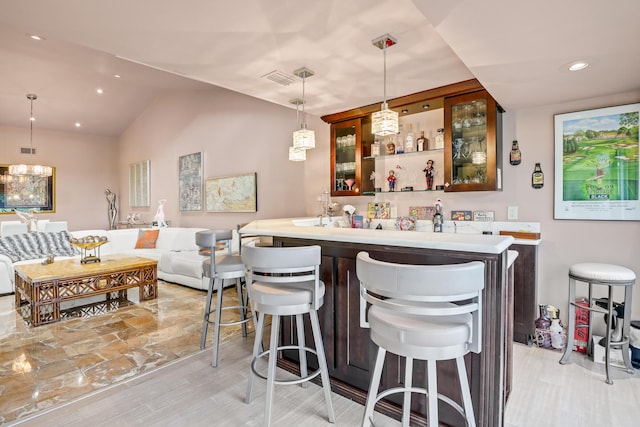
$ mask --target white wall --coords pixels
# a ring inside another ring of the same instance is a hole
[[[640,101],[640,91],[568,103],[506,112],[503,116],[503,191],[453,193],[433,192],[381,194],[380,200],[389,201],[396,207],[399,215],[407,215],[409,206],[433,205],[437,197],[443,198],[446,216],[453,209],[478,210],[494,210],[498,221],[507,221],[507,206],[519,206],[519,221],[540,222],[542,232],[542,242],[539,249],[538,290],[538,303],[556,305],[561,311],[561,316],[566,320],[568,297],[568,268],[572,263],[593,261],[620,264],[632,269],[640,278],[640,221],[578,221],[553,219],[554,187],[554,114],[632,103]],[[307,164],[307,168],[316,172],[313,176],[308,175],[309,189],[314,197],[329,185],[329,140],[327,136],[316,150],[322,154],[322,158],[313,157]],[[352,204],[361,212],[365,212],[367,203],[373,201],[373,196],[335,197],[332,199],[342,204]],[[532,189],[531,184],[531,174],[536,162],[540,162],[546,179],[543,189]],[[522,152],[522,164],[512,167],[508,161],[512,139],[517,139]],[[640,319],[640,291],[636,290],[636,297],[633,304],[634,319]],[[307,211],[316,215],[318,210],[313,197],[307,196]],[[622,297],[615,295],[614,300],[621,301]]]
[[[117,147],[115,139],[72,132],[54,132],[33,128],[33,146],[36,150],[36,156],[20,154],[20,147],[30,147],[28,128],[0,127],[0,165],[21,162],[45,164],[56,168],[56,213],[38,214],[38,219],[48,219],[54,221],[67,221],[71,229],[108,228],[107,202],[105,196],[105,191],[108,187],[113,190],[118,188],[118,178],[116,172]],[[1,214],[0,221],[20,219],[14,214]]]
[[[120,205],[120,219],[124,220],[129,212],[140,212],[144,221],[151,221],[156,213],[158,200],[167,199],[164,210],[166,219],[174,226],[227,228],[259,218],[302,216],[305,212],[305,163],[288,161],[288,148],[291,144],[296,117],[294,110],[220,88],[212,87],[204,91],[184,91],[168,94],[155,101],[129,128],[119,139],[118,166]],[[179,212],[178,199],[178,157],[195,152],[204,152],[204,178],[257,172],[258,209],[256,213],[231,213]],[[128,203],[128,163],[150,159],[151,179],[151,206],[147,208],[129,208]]]

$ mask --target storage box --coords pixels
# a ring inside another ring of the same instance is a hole
[[[593,354],[594,362],[604,364],[605,362],[605,347],[598,344],[603,337],[592,335],[593,345]],[[612,348],[610,351],[610,366],[614,366],[622,368],[626,368],[624,362],[622,355],[622,348]]]

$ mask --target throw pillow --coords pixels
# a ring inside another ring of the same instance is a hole
[[[139,235],[135,247],[137,249],[153,249],[156,247],[156,243],[159,233],[159,229],[152,230],[139,230]]]

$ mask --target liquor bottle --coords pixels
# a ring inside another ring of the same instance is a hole
[[[535,188],[542,188],[544,184],[544,175],[541,169],[540,163],[535,163],[534,171],[532,174],[532,187]]]
[[[378,136],[374,137],[374,142],[371,146],[371,156],[373,157],[377,157],[381,155],[381,147],[380,140]]]
[[[517,165],[521,163],[521,152],[518,145],[518,141],[514,140],[512,143],[512,148],[510,154],[510,164],[513,165]]]
[[[444,128],[439,128],[435,137],[435,143],[433,149],[443,149],[444,147]]]
[[[428,141],[426,137],[425,139],[424,132],[425,131],[420,131],[420,137],[417,138],[417,151],[423,151],[428,148]]]
[[[403,154],[404,152],[404,138],[403,125],[399,123],[399,129],[397,135],[395,147],[396,151],[396,154]]]
[[[410,122],[407,126],[407,131],[405,137],[405,142],[404,146],[405,152],[412,152],[416,151],[415,146],[415,139],[411,123]]]

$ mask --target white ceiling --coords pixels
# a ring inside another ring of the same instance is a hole
[[[383,53],[371,44],[372,39],[388,32],[399,40],[387,53],[387,97],[392,98],[476,77],[506,110],[563,102],[640,89],[640,0],[539,0],[535,2],[500,0],[261,0],[218,1],[214,0],[0,0],[0,125],[28,127],[29,103],[25,95],[31,91],[40,97],[33,106],[39,128],[72,131],[77,120],[83,123],[80,132],[117,137],[162,91],[180,88],[198,88],[211,84],[291,107],[289,100],[301,96],[302,85],[292,71],[305,65],[316,73],[306,81],[306,111],[319,116],[382,101]],[[277,69],[295,79],[289,87],[276,84],[262,76]],[[591,64],[585,71],[569,73],[566,66],[575,60],[587,60]],[[46,40],[38,42],[29,39],[29,33],[44,36]],[[94,90],[101,86],[106,92],[98,97]]]

